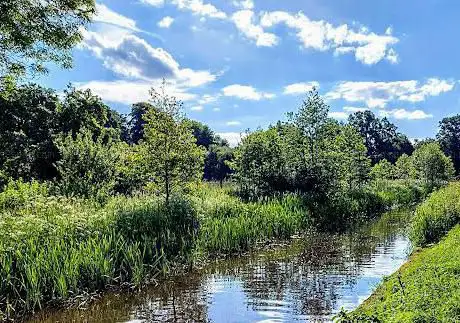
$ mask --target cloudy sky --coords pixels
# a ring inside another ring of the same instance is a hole
[[[184,101],[188,117],[207,123],[216,131],[233,142],[243,130],[266,126],[285,117],[286,112],[297,110],[306,90],[315,85],[331,107],[331,117],[343,120],[354,111],[369,109],[380,116],[387,116],[412,138],[421,138],[435,135],[439,121],[445,116],[460,113],[460,70],[456,67],[460,53],[460,43],[455,36],[459,29],[457,1],[345,0],[100,0],[97,4],[98,13],[93,24],[84,31],[85,40],[74,52],[74,69],[65,71],[56,69],[39,81],[48,86],[62,90],[69,82],[80,88],[90,88],[110,105],[123,113],[128,113],[132,103],[148,99],[149,87],[158,87],[164,77],[168,83],[168,91]]]

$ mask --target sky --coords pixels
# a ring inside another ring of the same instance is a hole
[[[459,29],[458,15],[460,3],[454,0],[401,1],[397,0],[371,1],[365,0],[97,0],[97,14],[92,24],[83,30],[84,40],[73,52],[75,66],[67,71],[52,67],[50,73],[38,82],[62,91],[70,82],[77,88],[89,88],[110,106],[127,115],[133,103],[149,100],[149,88],[159,88],[163,79],[167,81],[167,92],[183,101],[187,116],[205,123],[235,145],[244,131],[262,128],[286,118],[286,112],[297,111],[307,90],[316,87],[329,105],[331,117],[344,122],[350,113],[367,109],[382,117],[387,117],[412,139],[435,136],[441,118],[460,113],[460,44],[455,36]]]

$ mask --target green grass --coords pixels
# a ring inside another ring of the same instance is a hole
[[[422,250],[414,254],[410,259],[398,272],[387,278],[371,297],[367,300],[355,311],[351,314],[344,314],[340,320],[344,322],[460,322],[460,226],[457,225],[449,234],[436,245]]]
[[[416,246],[423,246],[430,243],[436,242],[448,232],[452,227],[460,222],[460,182],[453,182],[447,186],[431,194],[429,198],[417,208],[415,217],[412,226],[411,239]]]
[[[315,224],[307,199],[294,194],[286,194],[277,198],[263,199],[256,202],[244,202],[235,195],[231,186],[199,185],[187,196],[176,196],[172,198],[170,207],[166,207],[161,199],[155,196],[111,197],[102,205],[94,201],[51,196],[52,187],[34,182],[30,183],[15,182],[8,184],[0,196],[0,320],[24,315],[52,303],[57,303],[80,294],[103,290],[110,286],[137,285],[177,264],[188,264],[218,255],[227,255],[248,251],[257,244],[267,242],[273,239],[285,239]],[[380,210],[380,200],[370,191],[353,195],[348,194],[330,209],[337,213],[328,212],[330,222],[337,226],[337,216],[347,221],[355,221],[352,215],[370,216]]]

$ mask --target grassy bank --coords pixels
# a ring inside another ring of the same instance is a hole
[[[4,319],[24,315],[52,303],[58,303],[78,295],[103,290],[111,286],[136,286],[176,264],[185,264],[204,260],[211,256],[231,254],[247,251],[257,244],[276,239],[284,239],[313,226],[315,222],[308,200],[292,193],[256,202],[244,202],[233,194],[231,188],[220,188],[210,185],[197,186],[189,195],[172,197],[170,206],[166,207],[163,201],[156,196],[111,197],[102,205],[93,201],[52,196],[52,189],[45,184],[16,182],[10,184],[0,196],[0,318]],[[385,189],[368,189],[363,193],[344,196],[331,204],[327,218],[332,223],[351,222],[360,217],[375,215],[392,204],[398,204],[418,196],[399,192],[407,192],[400,183],[386,184]]]
[[[415,246],[424,247],[416,250],[407,263],[396,273],[386,279],[370,298],[363,303],[357,310],[350,314],[346,314],[341,317],[341,321],[347,322],[460,322],[460,256],[460,212],[460,183],[455,182],[431,194],[429,198],[417,208],[412,224],[411,238]],[[435,245],[428,245],[435,242]]]

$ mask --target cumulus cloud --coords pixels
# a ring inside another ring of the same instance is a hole
[[[284,94],[287,95],[292,95],[305,94],[305,93],[310,91],[314,88],[319,89],[319,83],[315,81],[311,81],[313,82],[306,82],[296,83],[285,86],[284,90]]]
[[[229,126],[237,126],[241,125],[241,122],[239,121],[230,121],[226,122],[226,125]]]
[[[161,85],[161,80],[148,82],[143,81],[115,80],[117,81],[93,81],[75,84],[78,89],[91,89],[93,93],[99,96],[104,100],[110,102],[126,104],[132,104],[136,102],[146,101],[150,98],[149,91],[152,87],[158,89]],[[174,82],[169,82],[165,90],[168,95],[174,96],[180,100],[187,101],[196,100],[196,95],[187,92],[187,88],[182,87]]]
[[[250,10],[254,8],[254,4],[253,0],[234,0],[233,3],[234,6],[238,8],[244,9],[248,9]]]
[[[432,114],[428,114],[425,112],[421,110],[417,110],[409,111],[405,109],[399,108],[401,109],[381,110],[379,111],[379,115],[383,117],[391,117],[400,120],[404,119],[405,120],[419,120],[431,118],[434,116]]]
[[[219,132],[221,133],[217,133],[217,135],[224,139],[228,141],[229,145],[232,147],[236,147],[241,142],[245,135],[244,133],[232,132]]]
[[[102,60],[105,67],[124,77],[145,80],[151,80],[164,78],[169,79],[174,79],[190,87],[197,87],[215,80],[217,76],[208,71],[197,71],[187,68],[181,68],[180,64],[169,53],[163,49],[153,47],[144,40],[133,34],[121,34],[117,35],[117,39],[108,39],[105,33],[91,32],[85,32],[84,47],[93,52],[95,56]]]
[[[336,118],[334,119],[344,120],[348,118],[349,113],[348,113],[341,111],[339,112],[329,112],[329,114],[328,114],[330,118]]]
[[[183,10],[188,10],[197,15],[205,17],[221,19],[226,19],[227,17],[226,13],[218,9],[213,5],[208,3],[204,3],[203,0],[171,0],[171,3],[175,5],[178,9]]]
[[[246,37],[251,40],[255,41],[256,45],[262,47],[270,47],[274,46],[278,44],[278,37],[274,34],[265,32],[261,26],[254,23],[254,13],[250,10],[241,10],[233,14],[231,18],[238,30]]]
[[[163,18],[156,24],[161,28],[169,28],[172,24],[174,22],[174,18],[170,17],[171,16],[167,16]]]
[[[193,106],[189,109],[192,111],[198,112],[203,111],[204,107],[203,109],[203,106]]]
[[[104,23],[116,26],[130,30],[135,31],[141,31],[137,28],[136,23],[133,19],[128,18],[120,14],[115,12],[103,4],[96,3],[96,14],[93,20],[96,22]]]
[[[420,102],[431,96],[437,96],[442,93],[450,91],[454,88],[455,82],[448,80],[443,80],[431,78],[423,83],[415,80],[386,82],[353,82],[349,81],[340,83],[331,91],[326,94],[326,99],[331,100],[343,99],[348,102],[360,102],[364,103],[370,108],[384,108],[390,102],[395,100],[409,102]]]
[[[391,46],[395,44],[400,40],[391,34],[392,30],[388,28],[386,33],[381,35],[371,32],[366,28],[361,28],[358,30],[353,30],[346,24],[335,26],[323,20],[312,20],[300,12],[294,15],[284,11],[264,12],[259,24],[262,28],[269,28],[281,24],[287,25],[285,26],[296,31],[296,35],[304,48],[324,51],[334,49],[334,55],[340,55],[348,53],[354,53],[356,60],[368,65],[375,64],[383,59],[387,59],[393,63],[397,62],[397,54]]]
[[[275,97],[275,95],[271,93],[259,92],[254,87],[236,84],[222,88],[223,96],[231,97],[235,97],[244,100],[248,100],[259,101],[263,99],[271,99]]]
[[[164,0],[140,0],[141,2],[142,3],[150,5],[157,7],[160,7],[164,5]]]

